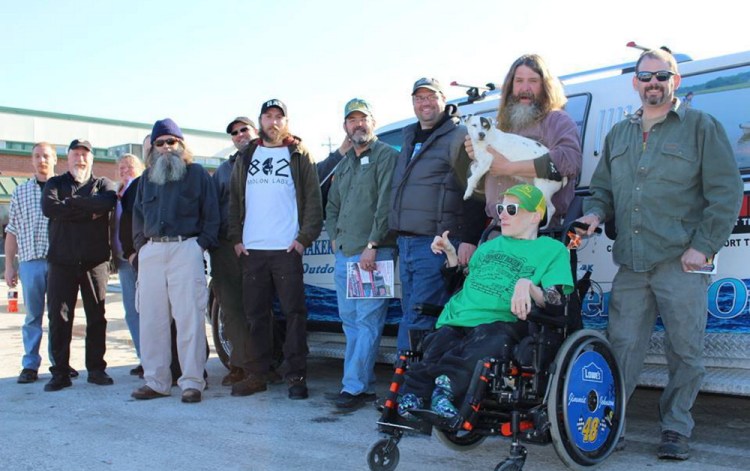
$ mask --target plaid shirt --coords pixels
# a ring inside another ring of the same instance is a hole
[[[38,259],[43,259],[47,257],[49,243],[48,232],[48,219],[43,215],[41,205],[42,191],[35,178],[31,178],[25,183],[16,188],[11,198],[9,217],[9,222],[5,231],[16,236],[18,244],[18,255],[21,262]]]

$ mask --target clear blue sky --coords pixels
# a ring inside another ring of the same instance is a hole
[[[420,76],[434,76],[446,84],[453,80],[475,84],[500,82],[511,62],[522,53],[541,53],[557,75],[633,60],[637,52],[623,47],[630,39],[649,46],[669,45],[674,51],[702,58],[750,49],[745,2],[724,0],[675,2],[582,0],[578,1],[439,0],[319,1],[288,0],[264,1],[216,0],[212,1],[0,0],[0,106],[4,106],[150,123],[167,115],[184,127],[221,131],[237,114],[256,118],[262,101],[276,96],[288,104],[291,130],[302,138],[317,158],[325,156],[327,137],[338,143],[342,138],[343,104],[355,95],[372,102],[379,126],[411,116],[410,86]],[[463,93],[457,89],[448,91],[450,99]]]

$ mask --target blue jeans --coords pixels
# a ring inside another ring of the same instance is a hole
[[[363,393],[373,393],[376,380],[374,372],[374,366],[388,309],[389,299],[346,299],[346,286],[347,262],[358,262],[361,254],[347,257],[340,250],[335,253],[335,279],[339,314],[346,339],[346,346],[344,362],[344,373],[342,381],[342,391],[355,395]],[[394,260],[394,250],[387,248],[378,248],[375,260]]]
[[[36,259],[19,263],[19,276],[22,288],[24,302],[27,313],[22,328],[22,337],[25,351],[22,361],[22,368],[38,370],[41,363],[41,358],[39,351],[43,333],[42,327],[45,305],[45,297],[47,289],[47,259]],[[53,357],[48,354],[51,362]]]
[[[127,261],[115,257],[122,293],[122,300],[125,311],[125,320],[129,330],[138,357],[140,358],[140,348],[139,315],[135,303],[135,297],[137,273],[131,264]]]
[[[414,309],[415,304],[426,303],[444,306],[451,294],[446,292],[441,272],[446,259],[444,255],[437,255],[432,252],[430,246],[434,238],[433,236],[398,236],[399,259],[399,270],[402,292],[401,302],[403,315],[399,327],[397,341],[397,347],[400,352],[410,348],[408,333],[410,329],[423,330],[430,330],[434,328],[436,318],[417,314]],[[456,241],[451,241],[457,246]]]

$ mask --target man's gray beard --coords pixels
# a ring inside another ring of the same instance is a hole
[[[159,154],[157,158],[153,163],[149,173],[149,181],[158,185],[163,185],[168,182],[180,181],[186,175],[186,164],[179,152],[170,152],[163,154]]]
[[[541,114],[541,111],[536,103],[528,105],[515,102],[508,105],[506,112],[511,128],[515,133],[531,125],[538,120]]]
[[[74,180],[78,183],[84,183],[90,178],[91,174],[91,169],[81,169],[77,167],[73,170],[69,170],[70,174],[73,176]]]
[[[347,133],[347,136],[354,145],[359,146],[363,146],[370,143],[374,139],[374,135],[365,131],[358,133],[356,129],[352,134]]]

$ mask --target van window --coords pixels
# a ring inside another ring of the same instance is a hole
[[[403,128],[400,128],[380,134],[378,134],[378,139],[390,145],[400,152],[401,150],[403,138],[402,136],[403,134],[402,132]]]
[[[587,118],[591,100],[591,95],[587,93],[568,96],[568,100],[565,106],[565,110],[576,124],[581,142],[582,145],[584,141],[585,125]]]
[[[750,173],[750,66],[742,66],[692,75],[683,76],[680,87],[677,91],[677,95],[683,102],[687,106],[707,112],[719,120],[726,131],[733,149],[738,167],[745,173]]]

